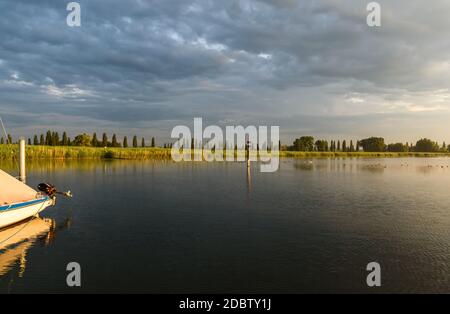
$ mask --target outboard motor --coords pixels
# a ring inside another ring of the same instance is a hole
[[[69,198],[72,198],[73,196],[71,192],[72,191],[62,192],[57,191],[56,187],[51,184],[47,183],[41,183],[38,185],[38,189],[39,191],[44,193],[50,197],[50,198],[55,199],[57,194],[60,195],[62,195]]]
[[[50,197],[53,198],[56,196],[57,192],[56,187],[52,185],[47,183],[40,183],[38,186],[38,190],[44,193]]]

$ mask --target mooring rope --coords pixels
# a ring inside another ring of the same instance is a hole
[[[8,137],[7,132],[2,119],[0,115],[0,120],[3,131],[5,135],[5,140],[7,145],[9,140],[8,139]],[[13,144],[11,143],[10,143],[9,144]]]

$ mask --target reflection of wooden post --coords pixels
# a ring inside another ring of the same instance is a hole
[[[25,139],[23,138],[21,138],[19,142],[19,178],[24,184],[26,181],[26,162],[25,164],[26,152]]]
[[[249,197],[250,195],[252,185],[251,178],[251,167],[248,166],[247,169],[247,191]],[[249,166],[249,163],[248,164]]]

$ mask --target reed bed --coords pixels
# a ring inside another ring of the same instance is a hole
[[[414,157],[446,157],[450,156],[450,153],[438,153],[406,152],[309,152],[287,151],[280,152],[280,157],[293,158],[347,158],[351,157],[358,158],[391,158]]]
[[[165,159],[170,159],[170,149],[156,148],[106,148],[84,147],[45,146],[28,146],[26,155],[28,160],[49,159],[126,159],[139,160],[154,159],[158,160]],[[19,150],[18,145],[0,145],[0,160],[14,160],[18,158]]]
[[[171,159],[171,149],[167,148],[106,148],[84,147],[46,146],[27,146],[27,159],[31,160],[50,159],[56,160],[83,159],[107,159],[140,160],[166,160]],[[280,151],[280,157],[289,158],[346,158],[350,157],[359,158],[374,158],[423,157],[437,157],[450,156],[450,153],[434,153],[402,152],[398,153],[390,152],[308,152],[286,151]],[[14,160],[18,159],[19,151],[18,145],[0,145],[0,160]]]

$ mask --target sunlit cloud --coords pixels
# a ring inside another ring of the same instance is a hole
[[[87,96],[92,96],[93,94],[91,91],[85,90],[79,88],[75,85],[67,85],[63,87],[58,87],[54,85],[48,85],[43,87],[48,95],[59,98],[81,98]]]

